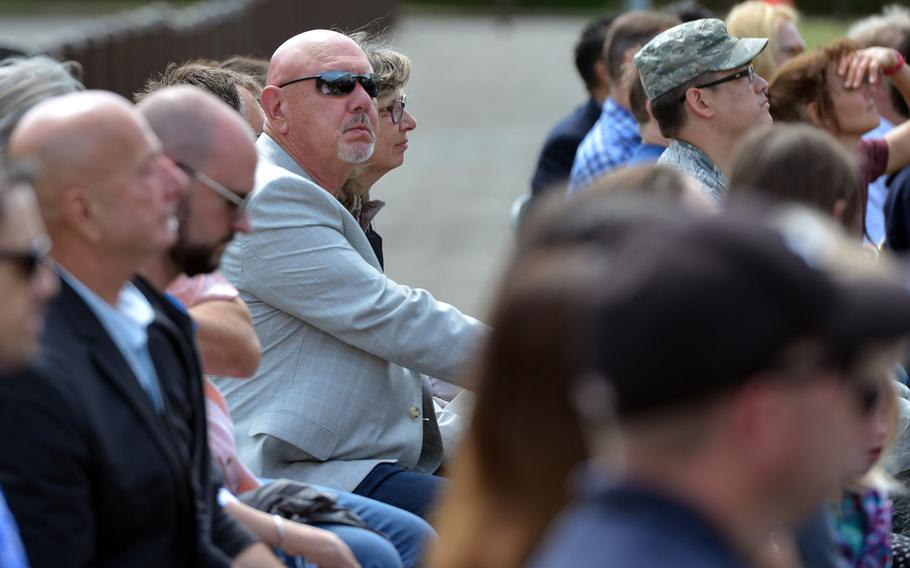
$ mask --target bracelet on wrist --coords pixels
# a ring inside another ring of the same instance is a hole
[[[903,55],[897,52],[897,59],[896,63],[892,66],[882,71],[885,76],[890,76],[895,74],[902,69],[906,62],[906,61]]]
[[[285,531],[284,524],[284,520],[281,516],[277,514],[273,514],[272,518],[275,525],[276,533],[276,547],[283,550],[284,544]]]

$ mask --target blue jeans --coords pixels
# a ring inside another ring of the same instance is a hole
[[[392,463],[381,463],[374,468],[354,490],[353,493],[394,506],[426,519],[436,498],[445,488],[449,480],[435,475],[410,472]]]
[[[358,515],[365,524],[385,537],[365,529],[337,524],[315,524],[320,528],[333,532],[347,544],[363,568],[383,568],[389,566],[413,568],[419,565],[425,545],[437,537],[435,530],[425,521],[416,515],[387,504],[365,497],[327,487],[311,484],[315,488],[335,496],[338,505],[349,509]],[[280,555],[291,568],[302,568],[306,565],[301,558],[294,558]],[[262,479],[263,484],[270,480]]]
[[[338,505],[349,509],[358,515],[367,526],[383,534],[395,547],[405,568],[413,568],[420,564],[425,546],[437,538],[435,530],[423,519],[409,512],[376,500],[351,493],[339,491],[331,488],[313,485],[318,489],[336,496]],[[332,525],[322,527],[332,531]],[[364,563],[358,555],[359,562],[366,567]]]
[[[317,524],[316,527],[335,533],[350,549],[362,568],[401,568],[405,566],[398,552],[391,542],[384,537],[367,529],[339,524]],[[291,557],[279,550],[275,550],[278,557],[283,560],[288,568],[302,568],[313,566],[302,557]]]

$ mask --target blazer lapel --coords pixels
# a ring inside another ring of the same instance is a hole
[[[118,392],[145,428],[153,442],[176,471],[183,473],[185,469],[180,460],[163,418],[157,414],[147,394],[140,384],[126,360],[95,315],[79,296],[66,282],[62,281],[59,302],[67,314],[74,333],[78,334],[87,343],[100,376]]]

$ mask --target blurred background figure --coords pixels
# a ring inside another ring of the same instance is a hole
[[[50,266],[48,258],[52,243],[46,232],[37,202],[30,184],[30,178],[21,167],[3,159],[0,163],[0,295],[4,298],[3,307],[0,311],[0,372],[4,373],[19,370],[38,354],[38,335],[43,329],[43,313],[45,305],[58,289],[58,281]]]
[[[645,166],[614,171],[567,203],[562,195],[554,194],[535,206],[519,236],[518,249],[502,280],[491,319],[492,332],[474,366],[470,380],[477,390],[477,402],[469,431],[451,471],[453,486],[437,515],[442,545],[433,552],[429,565],[445,568],[522,566],[559,510],[567,503],[572,494],[571,472],[591,455],[569,395],[571,383],[583,372],[583,351],[587,341],[584,320],[591,307],[592,294],[610,277],[600,257],[631,232],[709,210],[699,189],[682,174],[670,168]]]
[[[816,208],[820,213],[833,217],[849,234],[861,239],[863,234],[863,207],[864,189],[860,178],[855,156],[838,143],[829,133],[808,125],[790,124],[775,124],[761,129],[747,136],[737,147],[731,173],[729,203],[734,204],[742,197],[758,194],[781,202],[793,202]]]
[[[881,117],[876,107],[873,94],[877,84],[888,78],[906,101],[910,96],[910,71],[903,56],[894,49],[878,47],[861,49],[857,43],[844,38],[824,48],[811,50],[792,59],[783,64],[769,86],[771,113],[776,122],[798,122],[809,123],[830,133],[847,149],[856,154],[863,188],[863,218],[865,223],[868,185],[884,174],[892,174],[910,163],[910,124],[904,124],[889,131],[881,138],[863,138],[864,134],[879,126]]]
[[[576,152],[567,190],[570,194],[585,187],[598,177],[626,163],[641,143],[638,126],[630,110],[629,97],[629,85],[622,82],[625,69],[632,65],[632,57],[655,36],[679,23],[679,18],[668,13],[652,11],[632,11],[618,16],[608,29],[603,48],[603,55],[610,83],[610,92],[604,103],[600,117],[582,141]]]
[[[79,64],[72,62],[61,63],[44,56],[5,59],[0,63],[0,148],[5,150],[12,132],[19,120],[31,107],[50,97],[85,90],[78,78]]]
[[[768,47],[753,60],[754,72],[769,81],[773,78],[779,66],[788,59],[803,52],[806,46],[798,30],[799,16],[794,7],[784,4],[771,4],[758,0],[751,0],[734,6],[726,17],[726,24],[729,32],[738,38],[760,37],[768,39]]]
[[[0,313],[0,381],[33,381],[32,375],[17,373],[38,355],[38,338],[44,326],[44,309],[48,301],[58,291],[59,283],[49,264],[48,255],[52,244],[47,234],[36,199],[25,171],[3,159],[0,163],[0,294],[4,299]],[[0,487],[0,565],[12,568],[24,568],[28,566],[18,528],[7,506]]]
[[[869,377],[865,364],[870,351],[895,341],[910,332],[910,293],[899,282],[878,269],[857,243],[841,236],[834,225],[807,210],[793,207],[749,217],[735,211],[715,217],[640,227],[605,256],[613,275],[601,283],[589,330],[590,373],[576,380],[576,407],[594,444],[595,459],[580,484],[577,500],[552,527],[530,566],[630,566],[731,567],[762,566],[781,551],[772,535],[802,523],[851,475],[845,464],[857,443],[870,408],[868,393],[887,384],[884,376]],[[734,330],[748,327],[750,340],[744,343]]]
[[[898,50],[906,59],[907,55],[906,48],[901,51],[900,46],[910,34],[910,11],[905,7],[897,5],[889,5],[884,8],[880,14],[874,14],[859,20],[851,25],[847,32],[847,37],[857,42],[861,48],[876,47],[884,47]],[[896,126],[907,120],[907,105],[903,98],[890,81],[880,81],[872,85],[872,96],[880,116],[879,125],[862,136],[866,139],[881,139]],[[887,176],[881,176],[869,185],[866,212],[866,228],[870,241],[879,245],[887,237],[883,210],[889,194]]]
[[[562,187],[569,178],[577,147],[600,116],[603,104],[610,91],[610,80],[603,54],[605,35],[615,17],[614,13],[592,21],[584,28],[574,50],[575,66],[584,83],[589,96],[588,100],[559,122],[547,136],[539,156],[535,172],[531,181],[531,195],[537,197],[546,190]]]

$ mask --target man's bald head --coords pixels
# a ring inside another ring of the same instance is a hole
[[[218,98],[195,87],[177,86],[159,90],[146,97],[138,107],[162,142],[165,155],[185,169],[193,179],[178,208],[179,230],[177,241],[168,252],[174,272],[192,275],[211,272],[217,268],[222,252],[237,231],[249,231],[249,222],[239,205],[253,187],[257,157],[251,128],[237,112]]]
[[[356,42],[346,35],[330,30],[318,29],[304,32],[292,37],[279,46],[271,58],[267,75],[267,85],[279,85],[302,75],[311,73],[318,67],[323,66],[339,56],[360,56],[366,60],[366,55]]]
[[[134,271],[145,258],[157,251],[166,250],[177,240],[176,204],[187,183],[187,177],[162,155],[160,143],[144,119],[126,99],[108,92],[87,91],[49,99],[30,110],[15,129],[10,144],[10,153],[16,158],[33,161],[39,171],[34,184],[49,233],[55,241],[53,257],[74,274],[89,265],[96,275],[105,273],[111,277],[111,288]]]
[[[202,168],[219,146],[233,148],[236,153],[255,156],[252,130],[237,112],[216,97],[195,87],[187,86],[176,86],[162,89],[147,96],[137,107],[161,142],[166,155],[175,161],[189,164],[196,168]]]
[[[85,91],[53,98],[41,103],[26,113],[14,131],[10,141],[9,152],[11,156],[34,163],[40,169],[34,185],[44,214],[50,225],[54,221],[62,192],[74,184],[89,188],[97,186],[119,168],[132,164],[159,150],[159,144],[145,122],[126,99],[110,92],[98,91]]]
[[[264,132],[279,145],[310,174],[315,182],[332,194],[336,193],[355,167],[369,159],[374,149],[378,115],[373,91],[364,87],[364,81],[372,75],[372,67],[364,51],[348,36],[328,30],[311,30],[292,37],[276,50],[270,62],[266,87],[262,90],[261,102],[266,118]],[[329,80],[322,78],[325,73],[338,74],[338,78]]]

